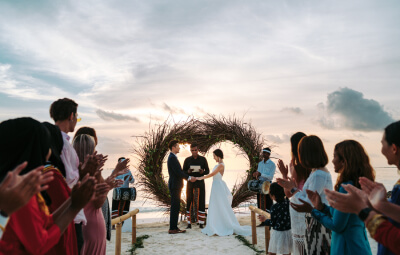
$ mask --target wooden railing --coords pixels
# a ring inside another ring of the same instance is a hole
[[[252,236],[252,243],[253,245],[257,244],[257,240],[256,223],[256,214],[259,214],[264,216],[268,219],[270,219],[270,214],[254,206],[249,206],[249,208],[251,211],[251,216]],[[269,226],[265,226],[265,240],[266,254],[268,254],[269,243],[270,237],[270,230]]]
[[[111,220],[111,226],[116,225],[116,236],[115,249],[115,253],[116,255],[120,255],[121,253],[121,246],[122,226],[122,222],[126,220],[131,217],[132,217],[132,244],[136,243],[136,213],[137,215],[139,213],[139,209],[134,209],[136,210],[131,211],[128,213],[119,217],[115,218]]]

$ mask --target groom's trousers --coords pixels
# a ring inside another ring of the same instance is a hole
[[[171,200],[170,215],[170,226],[169,230],[175,230],[179,228],[177,226],[178,222],[179,214],[180,209],[181,193],[182,188],[178,189],[170,189]]]
[[[205,213],[205,186],[204,179],[200,181],[193,182],[188,182],[187,185],[187,210],[186,214],[188,223],[190,224],[191,222],[191,208],[193,205],[193,197],[194,189],[199,188],[199,196],[197,200],[198,204],[197,203],[198,214],[197,212],[198,220],[199,224],[204,224],[206,216]]]

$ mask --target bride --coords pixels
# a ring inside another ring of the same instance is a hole
[[[231,207],[232,199],[232,195],[226,184],[222,179],[225,170],[225,166],[223,162],[223,153],[220,149],[216,149],[213,153],[214,158],[218,164],[214,168],[212,172],[208,175],[196,179],[201,180],[213,177],[212,187],[210,196],[206,227],[201,232],[209,236],[215,235],[222,236],[237,234],[246,236],[251,234],[250,226],[240,226],[240,225]]]

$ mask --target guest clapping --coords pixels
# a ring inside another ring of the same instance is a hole
[[[50,203],[46,192],[38,193],[32,197],[26,205],[11,215],[2,239],[2,244],[0,247],[0,253],[5,254],[43,254],[47,252],[58,243],[60,236],[67,228],[78,212],[87,204],[94,192],[95,184],[95,179],[87,176],[72,189],[71,198],[66,201],[51,215],[45,202]],[[13,167],[27,160],[29,165],[25,168],[25,172],[29,172],[37,167],[44,165],[51,155],[50,142],[47,130],[42,124],[30,118],[21,118],[1,122],[0,127],[0,179],[4,178]]]
[[[351,185],[341,185],[348,193],[344,194],[334,191],[324,190],[331,206],[340,211],[344,212],[357,214],[365,223],[371,236],[379,243],[378,250],[378,254],[400,254],[400,220],[398,215],[400,200],[400,180],[395,184],[392,191],[392,195],[389,201],[386,200],[385,191],[382,184],[376,184],[365,178],[360,178],[361,190]],[[388,165],[395,165],[400,171],[400,120],[389,125],[385,129],[381,143],[382,147],[381,151],[388,161]]]

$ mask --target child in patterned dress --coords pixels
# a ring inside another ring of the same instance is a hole
[[[292,241],[290,217],[289,208],[290,204],[288,199],[285,196],[284,190],[278,183],[273,182],[270,187],[269,194],[272,200],[276,201],[276,203],[272,205],[270,214],[272,219],[266,219],[266,217],[259,215],[259,220],[264,222],[265,226],[271,226],[273,230],[271,232],[271,236],[269,244],[268,254],[272,255],[279,254],[290,254],[292,251]]]

